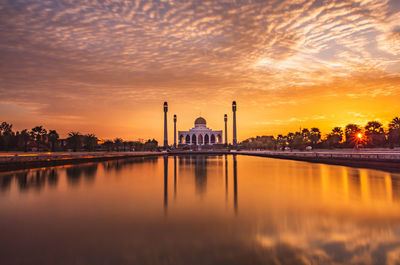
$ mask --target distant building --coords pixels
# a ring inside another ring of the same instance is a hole
[[[178,131],[179,138],[179,144],[194,145],[206,145],[223,144],[222,139],[222,130],[212,130],[206,127],[206,119],[200,117],[195,120],[195,126],[191,129],[187,131]]]

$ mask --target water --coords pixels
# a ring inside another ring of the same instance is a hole
[[[266,158],[239,156],[191,156],[183,157],[133,159],[5,173],[0,173],[0,264],[209,264],[398,264],[400,253],[400,175],[380,171]]]

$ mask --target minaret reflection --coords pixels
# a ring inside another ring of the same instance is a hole
[[[226,201],[228,201],[228,159],[226,154],[225,156],[225,189]]]
[[[177,158],[178,157],[174,156],[174,199],[176,199],[177,187]]]
[[[164,156],[164,212],[165,216],[167,214],[168,204],[168,156]]]
[[[236,154],[234,154],[233,157],[233,167],[234,185],[234,206],[235,214],[237,214],[238,208],[237,188],[237,161]]]

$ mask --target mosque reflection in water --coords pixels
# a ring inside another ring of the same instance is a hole
[[[179,172],[183,172],[183,174],[188,174],[194,176],[195,184],[195,190],[197,194],[201,195],[206,193],[207,183],[207,172],[210,167],[210,163],[218,163],[219,167],[222,167],[222,163],[221,159],[215,160],[209,160],[210,157],[205,155],[191,155],[187,156],[173,156],[174,173],[174,181],[173,185],[174,191],[174,199],[176,199],[177,191],[177,160],[179,160]],[[168,171],[168,166],[169,160],[168,156],[163,156],[164,168],[164,209],[167,213],[168,203],[168,178],[169,180]],[[235,212],[237,212],[238,205],[237,192],[237,156],[233,154],[233,199]],[[227,155],[224,155],[224,159],[225,167],[224,165],[225,191],[225,196],[228,200],[228,160]]]
[[[64,260],[64,264],[101,264],[104,259],[114,264],[250,264],[285,264],[400,264],[400,174],[381,171],[284,160],[231,155],[227,156],[208,156],[188,155],[130,159],[20,171],[0,174],[0,225],[3,229],[2,237],[7,239],[0,242],[1,264],[24,264],[19,257],[25,257],[35,264],[54,264],[54,260]],[[49,249],[47,256],[39,255],[43,249]],[[61,239],[55,245],[53,234]]]
[[[112,172],[116,174],[133,166],[144,162],[148,163],[157,164],[159,159],[163,159],[164,185],[164,206],[168,207],[168,182],[170,178],[169,174],[169,162],[173,167],[173,198],[176,199],[178,191],[178,183],[181,174],[184,178],[191,175],[194,179],[195,193],[201,196],[206,195],[209,170],[214,171],[213,177],[217,175],[222,175],[225,197],[228,201],[230,184],[234,208],[237,212],[238,204],[238,164],[236,155],[232,155],[230,160],[228,156],[215,156],[189,155],[158,158],[156,157],[128,159],[78,165],[74,165],[21,171],[0,173],[0,191],[7,192],[14,183],[20,192],[25,192],[31,190],[39,191],[46,186],[54,188],[58,185],[60,173],[64,171],[68,186],[73,187],[83,183],[89,183],[94,182],[100,166],[105,173]],[[320,164],[310,164],[310,166],[300,171],[296,168],[290,166],[283,169],[279,167],[280,172],[259,172],[255,174],[268,175],[286,175],[280,181],[269,179],[270,184],[265,192],[279,192],[279,189],[286,190],[291,187],[298,187],[291,191],[291,195],[311,192],[314,196],[318,195],[322,200],[328,200],[340,196],[340,202],[358,201],[371,202],[378,200],[392,203],[400,201],[400,178],[394,177],[391,173],[343,167],[336,167]],[[251,169],[246,172],[246,178],[249,178],[248,174],[252,174]],[[215,172],[215,166],[221,172]],[[228,175],[229,171],[232,175],[230,180]],[[231,159],[231,168],[228,166]],[[291,180],[286,179],[288,174]],[[275,167],[269,170],[277,170]],[[255,172],[259,171],[255,168]]]
[[[25,192],[31,190],[40,191],[47,186],[55,188],[58,183],[60,173],[64,171],[68,186],[77,186],[82,183],[82,179],[86,183],[94,182],[99,166],[101,166],[105,172],[112,172],[117,173],[124,169],[128,168],[134,164],[143,163],[144,161],[153,163],[157,162],[157,158],[141,158],[118,160],[114,160],[98,163],[93,163],[77,165],[71,165],[39,169],[24,170],[10,173],[0,173],[1,191],[5,192],[9,190],[14,182],[18,187],[20,192]]]

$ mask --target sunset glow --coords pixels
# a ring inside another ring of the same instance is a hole
[[[362,0],[304,1],[298,0],[232,1],[158,0],[140,1],[60,0],[56,1],[12,0],[0,0],[0,119],[12,123],[17,130],[42,125],[47,128],[56,128],[64,138],[72,129],[83,133],[94,133],[105,140],[117,136],[127,140],[153,137],[162,142],[163,102],[168,101],[169,107],[168,118],[171,125],[174,113],[178,116],[178,130],[187,130],[193,127],[194,119],[201,115],[210,127],[222,130],[224,125],[223,115],[228,113],[228,127],[232,127],[231,101],[237,100],[238,141],[257,135],[275,135],[304,128],[317,127],[326,134],[335,126],[344,126],[349,123],[364,125],[367,121],[376,120],[387,126],[388,122],[400,113],[400,4],[398,0]],[[174,139],[171,126],[168,140]]]

